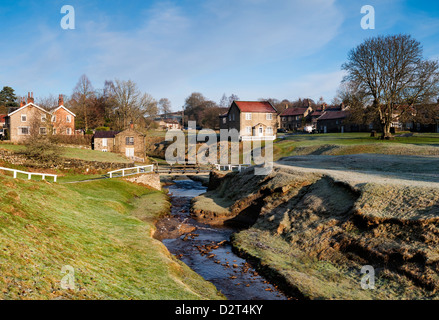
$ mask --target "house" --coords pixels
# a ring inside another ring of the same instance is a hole
[[[158,123],[159,127],[160,127],[166,130],[179,130],[181,129],[181,125],[178,120],[172,119],[163,119],[165,120],[160,120]]]
[[[96,131],[92,139],[92,149],[101,151],[106,152],[112,152],[121,154],[131,159],[135,160],[140,159],[144,160],[146,152],[145,135],[135,130],[133,125],[131,124],[130,128],[123,131]]]
[[[53,134],[72,135],[75,133],[75,117],[77,116],[64,106],[64,100],[62,95],[59,95],[58,103],[58,107],[51,112],[51,119],[53,126]]]
[[[116,152],[115,145],[115,139],[116,135],[121,131],[96,131],[92,139],[92,149],[104,152]]]
[[[276,140],[278,118],[278,112],[269,101],[233,101],[227,113],[219,116],[220,122],[220,129],[226,129],[228,130],[235,129],[239,132],[241,140]]]
[[[331,133],[342,132],[340,133],[351,131],[351,126],[345,122],[349,115],[349,110],[338,110],[334,111],[330,110],[324,112],[317,120],[317,130],[322,133]]]
[[[21,101],[19,108],[9,113],[5,118],[5,124],[6,134],[12,142],[17,143],[23,142],[31,135],[45,135],[49,133],[67,135],[73,135],[75,131],[75,114],[63,106],[63,100],[60,95],[58,106],[52,113],[40,107],[34,103],[33,93],[28,93],[27,103],[24,98]],[[58,117],[58,121],[54,120]]]
[[[296,131],[297,130],[304,127],[306,124],[308,115],[310,115],[313,111],[311,107],[301,107],[299,108],[286,108],[280,115],[280,128],[288,130]]]

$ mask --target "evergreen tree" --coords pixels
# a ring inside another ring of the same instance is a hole
[[[0,106],[2,106],[8,108],[14,108],[19,106],[17,102],[17,98],[14,92],[14,89],[10,87],[6,86],[4,86],[2,90],[0,92]]]

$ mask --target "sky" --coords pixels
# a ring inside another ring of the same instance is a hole
[[[185,100],[192,92],[200,92],[209,99],[219,102],[223,94],[235,94],[242,100],[257,100],[261,98],[292,99],[309,97],[317,101],[321,96],[329,103],[336,94],[344,74],[340,67],[347,59],[348,52],[368,38],[379,35],[406,33],[411,35],[423,45],[425,59],[439,59],[439,1],[389,0],[187,0],[170,1],[126,0],[122,1],[70,0],[8,1],[0,0],[0,87],[11,86],[19,97],[31,91],[36,98],[60,94],[71,95],[81,75],[86,74],[96,89],[103,88],[105,80],[133,80],[141,91],[152,95],[155,99],[166,98],[171,100],[173,111],[181,110]],[[375,13],[375,29],[363,29],[360,22],[366,14],[361,14],[361,8],[366,5],[373,6]],[[63,29],[60,22],[68,13],[60,13],[64,4],[73,6],[75,29]]]

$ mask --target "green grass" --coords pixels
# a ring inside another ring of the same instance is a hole
[[[0,285],[0,298],[5,299],[210,299],[221,298],[214,287],[179,261],[170,255],[162,243],[153,239],[154,221],[169,209],[169,203],[165,194],[117,179],[103,180],[85,183],[65,185],[15,179],[0,174],[0,182],[3,186],[0,191]],[[76,290],[65,290],[61,288],[61,268],[67,264],[74,268]]]
[[[370,133],[337,133],[335,134],[313,134],[293,135],[281,140],[277,140],[274,145],[274,150],[275,160],[288,156],[296,155],[317,154],[322,154],[337,155],[363,153],[404,154],[414,155],[413,154],[427,155],[439,153],[439,133],[416,133],[410,137],[397,137],[393,140],[384,141],[374,137],[370,137]],[[411,151],[407,149],[412,146]]]

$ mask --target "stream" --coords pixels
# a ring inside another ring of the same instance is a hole
[[[232,252],[232,247],[230,243],[230,236],[239,230],[232,227],[213,227],[199,222],[191,218],[190,211],[191,199],[205,192],[206,188],[199,182],[191,180],[176,180],[173,185],[167,187],[171,198],[172,207],[170,216],[164,218],[157,223],[157,231],[155,237],[163,242],[170,252],[177,257],[206,280],[212,282],[229,300],[284,300],[288,298],[280,292],[260,275],[256,271],[249,263]]]

